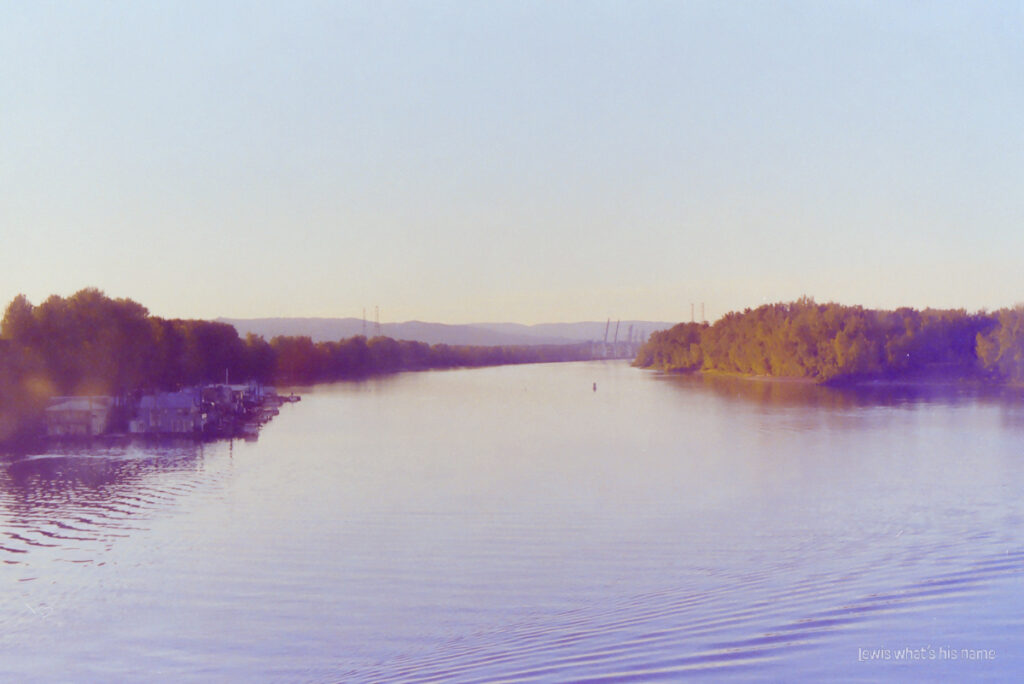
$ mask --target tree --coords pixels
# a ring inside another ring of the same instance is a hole
[[[34,345],[38,340],[38,332],[35,319],[33,306],[24,294],[19,294],[10,302],[0,323],[0,339],[8,340],[19,345]]]
[[[1000,379],[1016,382],[1024,382],[1024,306],[1019,305],[1013,309],[1003,309],[996,314],[997,324],[990,332],[985,333],[979,332],[976,336],[977,356],[982,367]]]

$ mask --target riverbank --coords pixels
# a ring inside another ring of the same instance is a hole
[[[37,451],[55,443],[81,443],[116,444],[120,439],[159,441],[168,437],[182,437],[205,441],[236,438],[257,439],[259,427],[276,415],[281,404],[302,400],[297,394],[277,395],[274,389],[255,383],[231,386],[220,384],[200,385],[172,392],[160,392],[143,395],[137,391],[126,397],[59,397],[35,398],[35,409],[6,413],[0,407],[0,423],[6,426],[5,438],[0,438],[0,451],[19,452]],[[523,356],[502,348],[477,350],[476,356],[461,358],[467,363],[451,363],[454,357],[445,352],[444,361],[436,365],[400,366],[348,374],[330,374],[310,379],[305,376],[285,378],[284,385],[290,387],[307,387],[338,382],[355,382],[401,373],[517,365],[562,363],[594,359],[582,345],[570,348],[538,346]],[[68,404],[64,413],[53,415],[61,402]]]
[[[252,383],[243,385],[200,385],[173,392],[139,393],[123,396],[69,396],[48,398],[43,410],[14,433],[18,436],[0,445],[20,451],[35,450],[58,444],[89,444],[113,446],[133,440],[160,441],[169,438],[203,441],[240,438],[256,440],[261,427],[278,415],[281,406],[302,400],[296,394],[280,395],[272,388]]]
[[[459,346],[360,336],[328,342],[314,342],[308,337],[277,336],[268,341],[250,333],[243,340],[233,326],[215,321],[166,319],[150,315],[145,307],[129,299],[112,299],[92,287],[68,297],[52,296],[37,306],[20,294],[8,306],[0,324],[0,444],[32,442],[41,430],[50,430],[46,416],[55,397],[64,397],[70,404],[84,397],[112,397],[115,410],[140,392],[167,394],[216,383],[305,384],[364,378],[401,371],[586,360],[608,352],[590,343],[569,345]],[[69,422],[77,422],[74,411],[90,414],[99,409],[88,404],[82,409],[68,407]],[[157,432],[196,432],[194,426],[161,426]],[[94,436],[106,430],[78,425],[69,430]],[[178,417],[195,423],[194,415]]]
[[[903,375],[839,377],[826,380],[807,377],[754,374],[708,369],[691,369],[669,370],[638,367],[644,370],[650,370],[668,375],[691,375],[712,378],[727,378],[759,383],[806,385],[840,388],[929,387],[957,387],[1024,388],[1024,383],[1018,383],[1002,380],[987,374],[967,370],[957,373],[950,373],[945,369],[927,369],[923,372],[908,373]]]

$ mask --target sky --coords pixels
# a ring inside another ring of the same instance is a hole
[[[89,287],[136,300],[163,317],[371,316],[379,306],[381,321],[538,323],[606,319],[689,320],[691,302],[712,321],[726,312],[801,297],[874,307],[997,309],[1024,299],[1024,2],[596,2],[209,2],[0,2],[0,306],[22,292],[34,303]]]

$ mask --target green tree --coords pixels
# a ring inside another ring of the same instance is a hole
[[[996,326],[987,333],[979,332],[976,337],[977,354],[981,367],[1000,379],[1016,382],[1024,382],[1024,306],[1019,305],[1015,308],[1001,310],[996,315]]]

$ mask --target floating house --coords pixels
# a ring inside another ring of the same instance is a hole
[[[131,433],[142,434],[191,434],[201,432],[205,424],[206,414],[203,410],[201,393],[196,390],[185,390],[177,392],[169,392],[141,397],[136,418],[130,421],[129,428]]]
[[[278,414],[278,409],[285,401],[298,401],[298,396],[280,397],[274,390],[256,382],[245,385],[210,385],[188,388],[181,391],[119,397],[101,396],[64,396],[51,399],[45,411],[46,436],[55,438],[72,437],[89,437],[126,431],[138,435],[177,435],[207,438],[241,436],[249,437],[258,432],[258,427]]]
[[[80,397],[53,397],[45,411],[45,418],[47,437],[89,437],[102,434],[107,431],[114,402],[111,396],[82,396]]]

